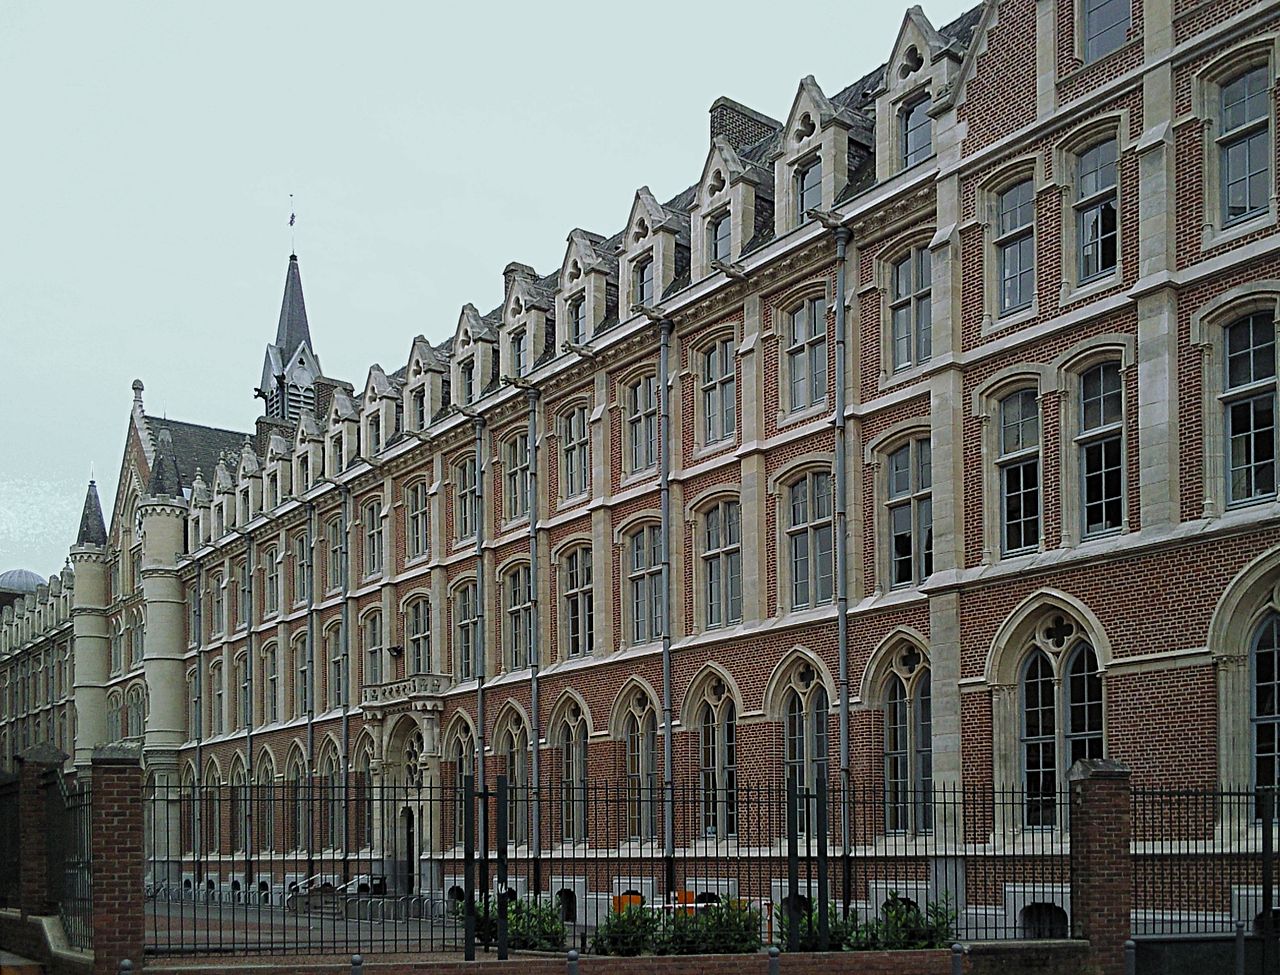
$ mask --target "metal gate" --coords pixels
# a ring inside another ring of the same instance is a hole
[[[67,939],[72,947],[87,950],[92,949],[92,860],[90,826],[91,793],[89,784],[77,782],[69,785],[59,770],[51,770],[45,784],[49,897],[56,902]]]

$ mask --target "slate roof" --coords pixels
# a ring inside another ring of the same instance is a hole
[[[95,481],[91,480],[88,486],[76,542],[77,546],[89,545],[105,546],[107,542],[107,532]]]
[[[183,493],[183,484],[175,455],[170,430],[161,428],[157,436],[157,445],[151,469],[151,475],[147,490],[148,495],[181,498]]]
[[[207,475],[213,470],[223,451],[238,455],[248,433],[234,431],[148,416],[146,420],[153,444],[158,445],[161,431],[168,432],[171,440],[172,452],[182,486],[190,485],[198,468]]]
[[[301,282],[297,254],[290,254],[276,339],[274,344],[281,354],[287,356],[292,355],[304,342],[310,348],[311,340]]]

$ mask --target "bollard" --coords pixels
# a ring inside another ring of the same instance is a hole
[[[570,949],[567,955],[567,967],[566,969],[567,975],[579,975],[579,952],[575,949]]]
[[[1245,969],[1245,922],[1238,919],[1235,923],[1235,970],[1236,975],[1244,975]]]
[[[353,954],[351,958],[351,975],[363,975],[363,957],[359,954]]]
[[[951,963],[951,971],[952,975],[963,975],[963,966],[964,948],[959,942],[952,944],[951,949],[952,956]]]
[[[122,975],[126,975],[133,972],[133,963],[127,958],[123,958],[119,964],[119,971]]]
[[[1126,975],[1136,975],[1136,944],[1131,938],[1124,943],[1124,968]]]
[[[779,975],[780,971],[780,949],[775,945],[769,947],[768,955],[769,959],[768,964],[768,975]]]

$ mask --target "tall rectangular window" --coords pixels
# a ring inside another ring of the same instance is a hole
[[[928,248],[921,245],[893,264],[890,309],[892,328],[892,365],[894,370],[904,369],[927,361],[931,356],[932,343],[931,322],[931,257]]]
[[[365,666],[363,681],[364,685],[378,685],[383,681],[382,652],[382,613],[375,611],[366,616],[363,625],[363,641],[365,656]]]
[[[568,657],[573,658],[587,655],[592,652],[594,625],[592,565],[591,549],[584,547],[572,550],[564,559],[562,569],[563,595]]]
[[[527,433],[522,432],[515,435],[505,446],[504,469],[506,518],[510,520],[526,516],[529,512],[530,501],[529,494],[529,442]]]
[[[631,471],[641,471],[654,467],[657,462],[658,434],[658,398],[657,379],[655,375],[648,375],[633,384],[628,390],[627,419],[630,448]]]
[[[825,401],[828,393],[827,330],[825,298],[813,298],[805,301],[789,314],[786,354],[791,410],[800,410]]]
[[[456,485],[456,509],[455,514],[457,537],[463,539],[473,536],[477,529],[478,503],[479,504],[476,461],[474,457],[467,457],[460,462],[455,469]]]
[[[796,222],[802,224],[807,218],[806,213],[812,209],[820,209],[822,204],[822,167],[820,155],[797,165],[795,172],[796,196]]]
[[[1081,377],[1080,431],[1077,440],[1083,485],[1084,532],[1086,536],[1118,530],[1122,526],[1124,500],[1123,477],[1123,419],[1121,378],[1119,366],[1112,362],[1099,364],[1087,370]]]
[[[220,573],[213,576],[210,587],[211,593],[210,632],[215,635],[223,634],[225,627],[225,594],[223,586],[223,578]]]
[[[380,499],[375,499],[366,504],[363,511],[364,533],[364,576],[369,577],[381,574],[384,564],[384,550]]]
[[[570,333],[569,338],[574,344],[581,345],[585,343],[587,339],[586,301],[584,297],[579,297],[570,303],[569,308]]]
[[[426,412],[426,399],[425,390],[420,388],[414,391],[411,398],[414,429],[420,431],[426,429],[428,418]]]
[[[478,643],[479,624],[476,587],[474,583],[467,583],[460,588],[455,598],[455,623],[457,659],[455,669],[459,680],[468,680],[475,676],[476,654]]]
[[[654,301],[654,264],[651,256],[647,256],[637,261],[633,268],[633,284],[634,302],[643,305],[652,306]]]
[[[1034,193],[1032,180],[1028,179],[1018,183],[999,194],[996,245],[998,258],[999,296],[999,314],[1007,314],[1030,306],[1033,300],[1035,285],[1034,210]]]
[[[250,615],[250,583],[247,562],[241,561],[236,568],[236,578],[237,582],[236,597],[236,621],[238,629],[242,629],[248,624]]]
[[[708,260],[716,262],[729,262],[731,258],[731,235],[732,223],[730,214],[726,211],[711,218],[707,226],[708,252]]]
[[[792,578],[791,608],[800,609],[832,602],[834,593],[833,520],[831,474],[824,471],[809,473],[790,486],[788,491],[789,513],[787,532]]]
[[[639,645],[659,640],[663,631],[661,577],[662,557],[662,539],[660,526],[651,525],[638,529],[628,540],[630,567],[628,576],[631,595],[633,644]]]
[[[530,567],[526,564],[515,567],[505,578],[507,620],[506,624],[507,666],[512,672],[529,666],[533,624],[533,604]]]
[[[409,655],[408,665],[411,673],[420,674],[429,672],[431,665],[430,648],[431,634],[430,604],[426,598],[414,600],[408,607],[406,615],[406,631]]]
[[[460,365],[461,395],[460,402],[465,405],[474,401],[476,395],[475,364],[474,360],[468,360]]]
[[[1276,326],[1270,313],[1255,313],[1232,324],[1226,331],[1226,371],[1223,400],[1226,417],[1228,501],[1237,503],[1275,496],[1277,440],[1276,405]]]
[[[293,538],[293,601],[295,605],[306,601],[308,594],[308,568],[309,546],[306,534],[299,534]]]
[[[338,589],[342,583],[342,565],[343,549],[342,526],[340,520],[335,518],[328,523],[326,530],[327,545],[326,578],[327,590],[332,591]]]
[[[1083,0],[1084,22],[1083,26],[1084,58],[1085,63],[1093,62],[1117,49],[1124,43],[1130,23],[1130,0]]]
[[[901,146],[904,167],[910,167],[932,155],[931,125],[932,121],[928,113],[930,98],[926,95],[904,106],[900,116]]]
[[[523,330],[512,333],[511,340],[512,368],[516,377],[523,377],[529,370],[527,336]]]
[[[1271,140],[1270,135],[1270,87],[1268,81],[1268,68],[1264,65],[1246,71],[1221,87],[1220,132],[1218,139],[1225,225],[1268,210],[1270,195]]]
[[[426,481],[422,480],[410,486],[406,491],[406,501],[407,517],[406,524],[409,561],[426,557],[429,551],[428,542],[429,520],[428,497],[428,486]]]
[[[370,455],[375,454],[381,450],[382,444],[381,419],[379,414],[375,412],[368,418],[368,446]]]
[[[264,603],[265,615],[273,616],[279,611],[279,588],[280,582],[278,550],[274,547],[270,547],[264,554]]]
[[[263,651],[264,692],[263,701],[263,721],[268,724],[276,722],[279,717],[278,699],[279,685],[278,652],[276,645],[272,644]]]
[[[740,505],[737,500],[726,500],[707,510],[704,516],[703,562],[706,622],[707,629],[742,622],[742,567]]]
[[[1040,446],[1040,421],[1036,390],[1015,391],[1000,403],[1000,454],[998,462],[1001,488],[1003,551],[1007,554],[1036,548],[1040,540],[1040,484],[1039,480]]]
[[[888,520],[890,539],[891,587],[920,585],[932,572],[931,444],[926,438],[912,441],[893,452],[888,459]]]
[[[1079,282],[1084,282],[1106,274],[1116,268],[1118,244],[1117,223],[1117,144],[1115,139],[1108,139],[1081,152],[1077,158],[1076,214]]]
[[[590,484],[590,454],[588,414],[586,406],[578,406],[571,409],[562,419],[562,431],[563,496],[568,499],[587,492]]]
[[[734,435],[736,427],[736,380],[733,339],[726,338],[717,342],[702,354],[702,380],[701,387],[705,442],[709,444],[729,439]]]

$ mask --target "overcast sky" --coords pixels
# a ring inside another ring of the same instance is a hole
[[[708,107],[724,94],[778,119],[785,118],[800,78],[812,72],[829,96],[887,59],[906,7],[900,2],[698,3],[649,0],[639,4],[331,3],[48,2],[1,0],[0,31],[0,383],[6,392],[0,446],[0,570],[21,565],[47,575],[59,569],[73,540],[91,467],[109,515],[128,419],[133,378],[143,379],[148,413],[235,429],[252,429],[264,344],[274,337],[291,238],[289,193],[296,198],[296,240],[313,339],[325,372],[362,385],[370,363],[399,368],[417,332],[436,342],[452,334],[461,305],[470,300],[484,312],[501,302],[501,269],[512,259],[555,271],[574,226],[611,235],[626,219],[635,189],[646,184],[664,201],[698,179],[708,147]],[[978,0],[931,0],[923,6],[937,27]]]

